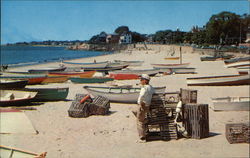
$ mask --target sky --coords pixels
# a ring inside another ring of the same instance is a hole
[[[1,44],[20,42],[40,41],[49,40],[88,40],[94,35],[98,34],[103,31],[107,33],[113,33],[116,28],[120,26],[128,26],[131,31],[135,31],[144,34],[151,34],[157,31],[169,29],[174,30],[178,28],[182,31],[190,31],[192,26],[196,25],[201,27],[207,23],[212,15],[217,14],[223,11],[229,11],[241,15],[245,13],[249,14],[249,1],[245,0],[232,1],[228,0],[218,1],[205,1],[199,0],[193,1],[189,0],[183,1],[173,1],[169,0],[153,1],[148,0],[146,1],[133,1],[129,0],[125,1],[120,0],[106,1],[55,0],[1,0]]]

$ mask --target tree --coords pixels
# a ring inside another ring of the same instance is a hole
[[[116,33],[120,35],[124,33],[126,33],[126,34],[130,32],[128,27],[126,26],[120,26],[115,30],[115,34]]]
[[[240,16],[234,13],[228,12],[221,12],[221,13],[214,15],[211,17],[206,25],[206,35],[208,39],[208,42],[212,44],[218,44],[222,41],[224,42],[222,43],[228,44],[235,43],[239,38],[239,32],[240,20]]]

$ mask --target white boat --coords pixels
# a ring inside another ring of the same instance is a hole
[[[82,69],[87,68],[103,68],[107,67],[108,63],[107,61],[101,62],[86,63],[81,63],[67,62],[64,61],[61,63],[65,64],[68,68],[68,66],[71,67],[81,67]]]
[[[146,69],[142,70],[136,69],[127,69],[125,70],[113,71],[110,73],[115,74],[138,74],[136,75],[148,74],[149,76],[153,76],[157,74],[159,71],[158,69]]]
[[[190,86],[225,86],[242,85],[249,85],[250,83],[250,76],[248,75],[229,75],[227,76],[215,76],[201,77],[191,78],[187,78],[187,85]]]
[[[125,103],[129,103],[133,104],[137,103],[138,97],[139,97],[140,89],[141,88],[135,88],[127,87],[129,88],[124,88],[118,87],[120,88],[114,87],[106,87],[88,86],[84,86],[83,88],[85,89],[91,94],[95,96],[99,96],[97,95],[103,96],[107,98],[112,102]],[[154,87],[156,93],[162,93],[165,91],[166,87]]]
[[[155,68],[185,68],[189,66],[191,64],[189,63],[184,63],[182,64],[150,64]]]
[[[37,95],[37,92],[25,91],[9,90],[0,90],[0,106],[15,106],[26,105],[30,103],[33,98]]]
[[[212,98],[213,106],[214,107],[212,107],[214,111],[249,111],[250,109],[250,97],[225,97],[223,98]]]
[[[160,74],[161,73],[174,74],[183,74],[196,73],[195,70],[195,68],[163,68],[159,69]]]
[[[143,61],[129,61],[117,60],[113,60],[116,62],[123,62],[127,64],[129,64],[129,66],[140,66],[145,62]]]
[[[230,68],[235,68],[245,66],[250,66],[250,61],[238,61],[240,62],[229,63],[225,65],[225,67]]]

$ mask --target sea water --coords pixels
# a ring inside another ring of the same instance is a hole
[[[66,47],[57,47],[37,46],[1,46],[1,53],[0,64],[3,65],[7,65],[11,67],[21,66],[49,62],[54,62],[62,60],[67,60],[72,59],[89,57],[98,56],[106,54],[110,54],[111,52],[90,51],[78,50],[69,50],[64,48]]]

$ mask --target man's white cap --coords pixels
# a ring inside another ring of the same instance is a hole
[[[140,78],[141,79],[145,79],[149,81],[150,79],[149,75],[145,74],[142,74]]]

